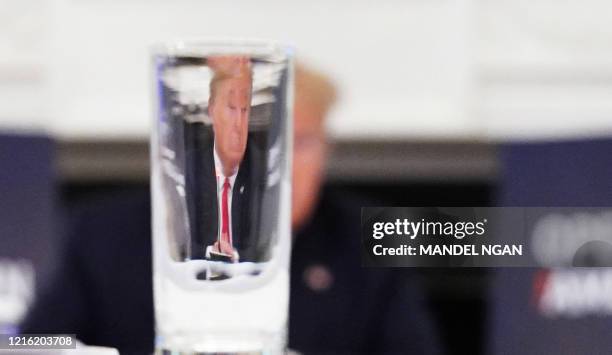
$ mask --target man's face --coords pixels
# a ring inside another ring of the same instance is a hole
[[[298,95],[296,95],[295,107],[293,167],[292,214],[292,225],[294,229],[299,229],[310,217],[318,200],[320,190],[322,183],[327,148],[323,125],[324,113],[314,105],[310,105]]]
[[[214,97],[209,107],[209,113],[212,118],[215,140],[216,150],[222,162],[224,170],[232,172],[238,167],[243,158],[246,147],[248,132],[248,123],[250,111],[251,91],[251,84],[250,77],[238,77],[221,80],[216,86]]]

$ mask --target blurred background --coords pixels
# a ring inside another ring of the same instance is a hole
[[[148,189],[148,138],[152,117],[152,86],[149,44],[178,38],[231,37],[270,38],[295,45],[297,58],[327,74],[336,84],[341,98],[331,115],[328,127],[333,146],[327,169],[326,188],[365,194],[388,206],[611,205],[612,195],[612,4],[602,0],[477,0],[299,1],[93,0],[0,0],[0,326],[8,332],[20,321],[37,288],[54,268],[54,256],[68,216],[89,200],[120,191]],[[517,338],[546,352],[560,346],[562,334],[581,334],[573,353],[592,353],[587,346],[604,346],[612,306],[604,300],[600,307],[566,317],[562,311],[553,317],[538,313],[538,308],[530,306],[534,270],[434,269],[421,271],[429,302],[449,354],[514,353],[509,346]],[[571,295],[582,290],[580,278],[597,276],[595,293],[612,299],[612,277],[600,270],[581,276],[565,291]],[[518,332],[511,325],[530,325]],[[547,274],[545,285],[556,277]]]

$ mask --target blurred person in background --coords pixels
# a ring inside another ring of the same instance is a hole
[[[328,147],[324,126],[325,119],[336,98],[336,90],[326,77],[302,65],[296,65],[296,76],[292,210],[292,225],[295,237],[292,253],[289,322],[289,348],[308,354],[334,353],[351,354],[439,354],[439,343],[425,301],[424,295],[414,273],[405,269],[363,268],[360,259],[360,208],[368,203],[363,199],[322,188]],[[153,312],[149,192],[144,190],[107,197],[83,207],[72,228],[62,257],[61,266],[52,283],[41,292],[21,327],[21,333],[73,333],[86,344],[116,347],[122,352],[151,353],[154,346],[154,317]]]

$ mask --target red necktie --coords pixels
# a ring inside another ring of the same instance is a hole
[[[226,177],[224,181],[222,195],[222,225],[221,234],[222,240],[226,241],[231,247],[231,241],[229,229],[229,220],[228,201],[228,197],[230,186],[229,178]]]

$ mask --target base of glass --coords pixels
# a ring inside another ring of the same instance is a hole
[[[154,350],[156,355],[258,355],[281,354],[286,354],[285,349],[278,349],[277,351],[263,350],[259,351],[237,352],[192,352],[180,351],[165,349],[158,349]]]
[[[240,332],[242,333],[223,333],[212,334],[208,331],[205,335],[173,336],[157,336],[155,355],[280,355],[286,353],[286,337],[284,332],[279,334]]]

